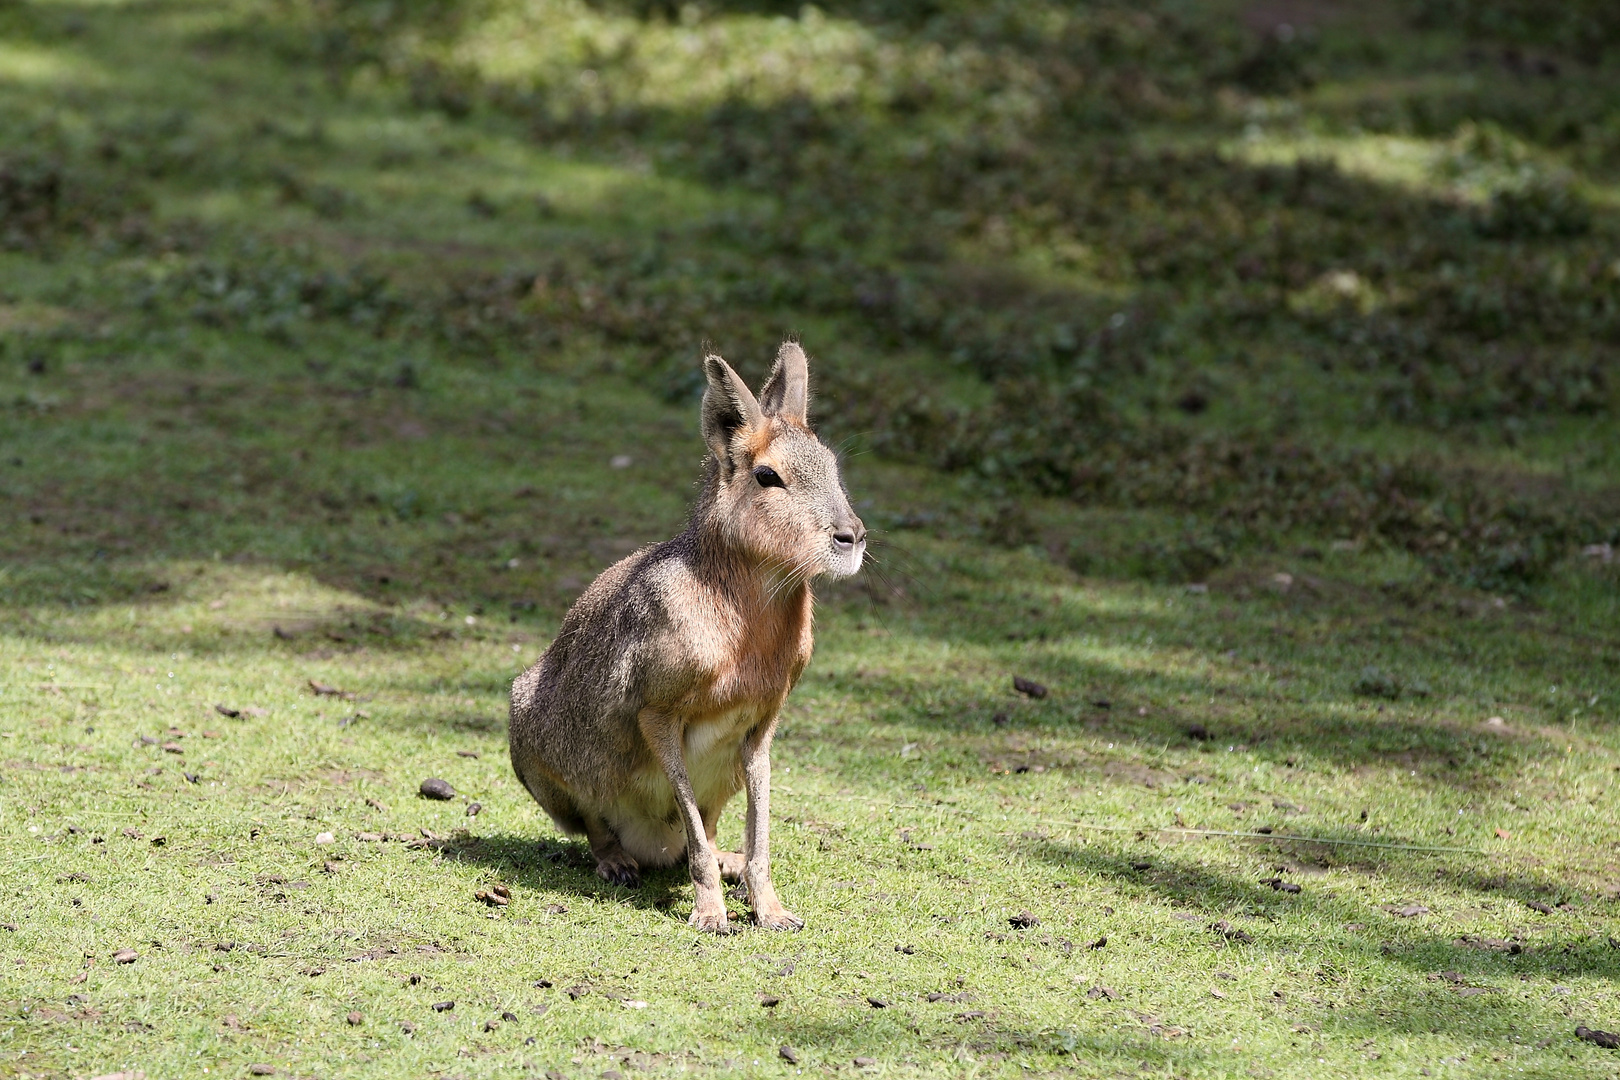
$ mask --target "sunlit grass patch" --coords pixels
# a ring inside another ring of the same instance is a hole
[[[761,104],[802,97],[817,101],[852,102],[870,94],[872,69],[893,67],[902,58],[903,46],[885,42],[857,20],[828,15],[811,6],[796,18],[736,13],[650,24],[628,15],[615,15],[573,0],[531,0],[527,3],[503,5],[496,16],[471,27],[448,49],[448,59],[474,68],[481,76],[540,93],[555,92],[581,106],[630,105],[676,108],[710,105],[740,95]],[[618,86],[610,86],[592,63],[631,73],[635,89],[627,98]]]
[[[50,48],[18,42],[0,43],[0,84],[31,88],[101,88],[112,84],[108,73],[86,57],[62,48]]]
[[[1483,205],[1499,192],[1516,189],[1539,180],[1561,178],[1569,171],[1556,157],[1539,152],[1496,125],[1465,123],[1450,139],[1367,133],[1334,135],[1306,132],[1273,132],[1255,123],[1243,136],[1226,144],[1227,153],[1256,164],[1291,165],[1301,162],[1329,161],[1348,173],[1421,194],[1469,205]]]

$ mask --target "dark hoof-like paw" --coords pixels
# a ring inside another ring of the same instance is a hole
[[[639,867],[634,861],[627,858],[598,862],[597,871],[598,876],[608,883],[628,888],[637,888],[640,884]]]

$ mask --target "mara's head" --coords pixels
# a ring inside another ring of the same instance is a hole
[[[860,568],[866,545],[866,529],[851,507],[835,457],[807,425],[808,377],[806,354],[796,342],[782,344],[773,370],[757,398],[721,356],[708,355],[703,362],[707,383],[702,405],[702,433],[711,453],[711,471],[700,514],[703,526],[716,531],[728,546],[779,571],[806,579],[817,575],[850,576]]]

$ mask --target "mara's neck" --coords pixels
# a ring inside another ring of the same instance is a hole
[[[708,527],[699,519],[692,524],[696,561],[694,570],[699,579],[723,595],[744,613],[759,616],[799,616],[806,613],[813,600],[809,581],[801,574],[793,574],[792,568],[741,549],[718,528]]]

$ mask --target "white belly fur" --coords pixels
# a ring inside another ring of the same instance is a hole
[[[673,790],[662,770],[654,767],[636,775],[617,803],[603,809],[603,816],[614,830],[624,850],[645,867],[671,866],[683,859],[686,847],[685,831],[676,808]],[[738,711],[688,728],[685,734],[684,753],[688,775],[700,807],[709,807],[729,799],[740,787],[740,745],[754,719],[750,711]]]

